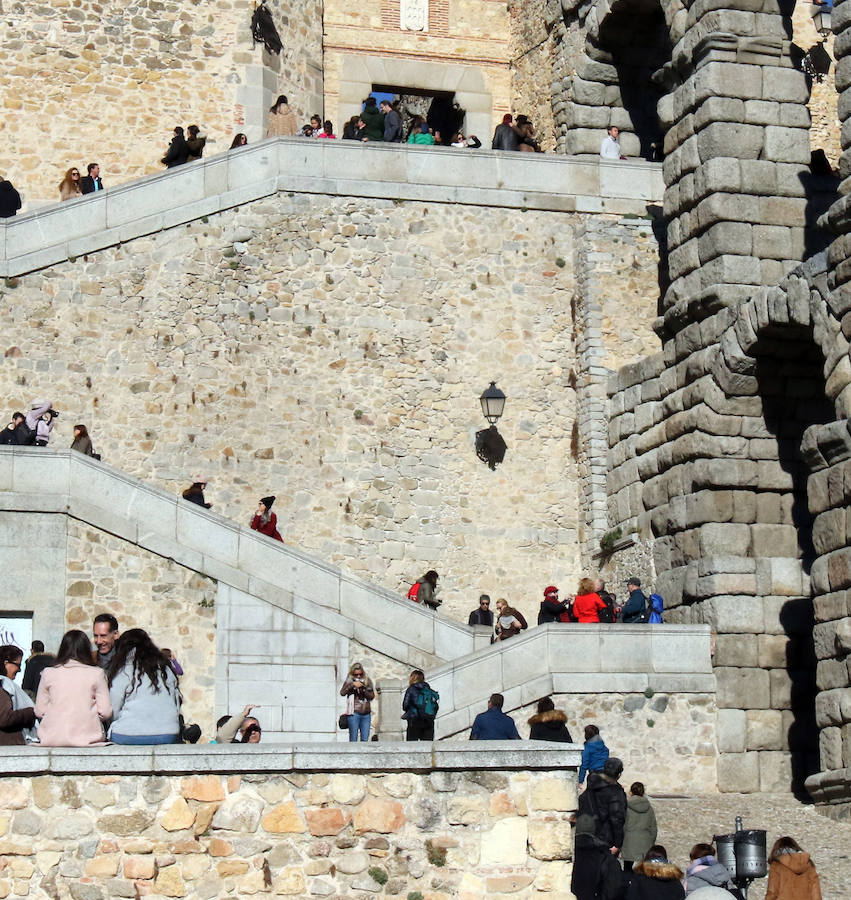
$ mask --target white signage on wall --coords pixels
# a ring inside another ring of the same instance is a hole
[[[0,644],[12,644],[24,650],[24,657],[28,657],[32,636],[32,615],[0,613]]]
[[[401,30],[424,32],[428,32],[428,0],[400,0],[400,26]]]

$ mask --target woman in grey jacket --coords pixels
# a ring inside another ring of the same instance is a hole
[[[645,788],[642,782],[635,782],[630,786],[624,831],[624,841],[621,850],[625,871],[631,870],[634,863],[642,860],[650,848],[656,843],[657,833],[657,824],[654,811],[649,801],[645,796]]]
[[[179,721],[180,695],[176,676],[160,651],[143,629],[136,628],[125,631],[115,643],[115,653],[107,673],[113,710],[113,718],[108,737],[113,743],[139,745],[168,744],[177,742],[180,729]]]

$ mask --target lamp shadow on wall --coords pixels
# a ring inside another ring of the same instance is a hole
[[[496,466],[503,462],[507,451],[507,445],[495,425],[492,425],[488,428],[476,432],[475,443],[476,454],[481,461],[487,464],[492,471],[496,469]]]

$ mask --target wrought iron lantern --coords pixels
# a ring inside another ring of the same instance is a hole
[[[502,415],[504,410],[506,400],[506,396],[496,385],[493,380],[487,389],[481,394],[480,399],[483,414],[486,419],[491,425],[495,425]]]

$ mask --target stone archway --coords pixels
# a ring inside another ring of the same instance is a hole
[[[466,110],[466,132],[479,136],[484,146],[488,146],[493,128],[493,98],[483,72],[479,67],[437,63],[423,60],[348,54],[343,56],[340,71],[338,108],[335,121],[342,123],[360,112],[362,102],[372,90],[374,85],[393,85],[454,94],[456,102]]]

